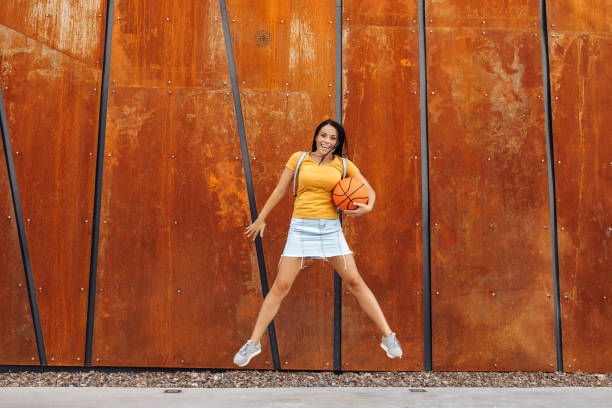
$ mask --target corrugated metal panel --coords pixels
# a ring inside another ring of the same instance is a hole
[[[419,61],[418,28],[416,22],[418,6],[416,1],[401,5],[397,2],[381,11],[383,2],[369,1],[344,1],[344,16],[344,120],[352,159],[375,190],[377,196],[373,212],[363,217],[346,219],[345,233],[355,255],[355,260],[361,275],[376,297],[391,328],[395,331],[404,351],[403,359],[390,360],[379,346],[382,334],[362,309],[346,287],[343,291],[342,368],[348,370],[423,370],[423,293],[420,148],[419,113]]]
[[[610,78],[612,74],[609,62],[612,57],[612,41],[609,16],[612,10],[601,1],[590,4],[567,0],[549,4],[549,27],[552,107],[558,218],[560,284],[563,339],[564,370],[606,372],[612,371],[612,353],[610,349],[612,310],[612,284],[610,278],[612,255],[612,141],[608,127],[608,120],[612,107]]]
[[[484,8],[484,1],[473,7],[455,8],[451,2],[429,2],[428,7],[427,49],[431,206],[432,298],[433,337],[433,368],[437,370],[550,370],[554,369],[555,347],[550,233],[546,162],[539,28],[529,23],[538,20],[537,7],[533,5],[525,12],[523,3],[505,2],[503,7]],[[447,15],[453,8],[456,15],[449,24],[436,18],[436,10],[444,10]],[[462,21],[470,27],[454,27],[455,21]],[[494,18],[502,15],[509,16],[514,9],[511,20]]]

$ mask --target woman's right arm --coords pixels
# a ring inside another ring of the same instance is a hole
[[[252,224],[247,227],[245,234],[250,238],[255,239],[258,233],[263,237],[263,232],[266,226],[265,219],[271,211],[281,200],[286,194],[289,188],[292,183],[294,171],[291,170],[285,166],[277,185],[266,202],[258,217]]]

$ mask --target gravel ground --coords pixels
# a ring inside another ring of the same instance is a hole
[[[559,386],[606,387],[612,386],[612,374],[519,372],[494,373],[488,372],[344,372],[337,374],[333,372],[307,371],[233,370],[181,370],[121,369],[73,369],[55,369],[49,370],[0,367],[0,387],[34,386],[99,387],[152,387],[183,388],[196,387],[219,388],[250,387],[423,387],[551,387]]]

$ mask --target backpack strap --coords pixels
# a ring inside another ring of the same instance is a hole
[[[294,172],[293,183],[293,196],[295,197],[297,196],[296,191],[296,184],[299,168],[307,153],[308,152],[302,152],[302,153],[296,165],[296,168]]]

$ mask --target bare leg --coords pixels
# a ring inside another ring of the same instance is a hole
[[[362,278],[358,272],[352,253],[346,256],[346,270],[345,267],[345,259],[341,256],[330,257],[329,260],[351,292],[356,298],[359,304],[366,313],[375,323],[386,337],[392,332],[376,299],[374,295]]]
[[[284,298],[289,292],[292,285],[300,270],[301,261],[300,257],[284,257],[280,260],[278,273],[270,290],[266,296],[260,309],[256,323],[252,334],[250,340],[255,344],[259,343],[261,337],[264,333],[267,327],[278,311],[281,303]]]

